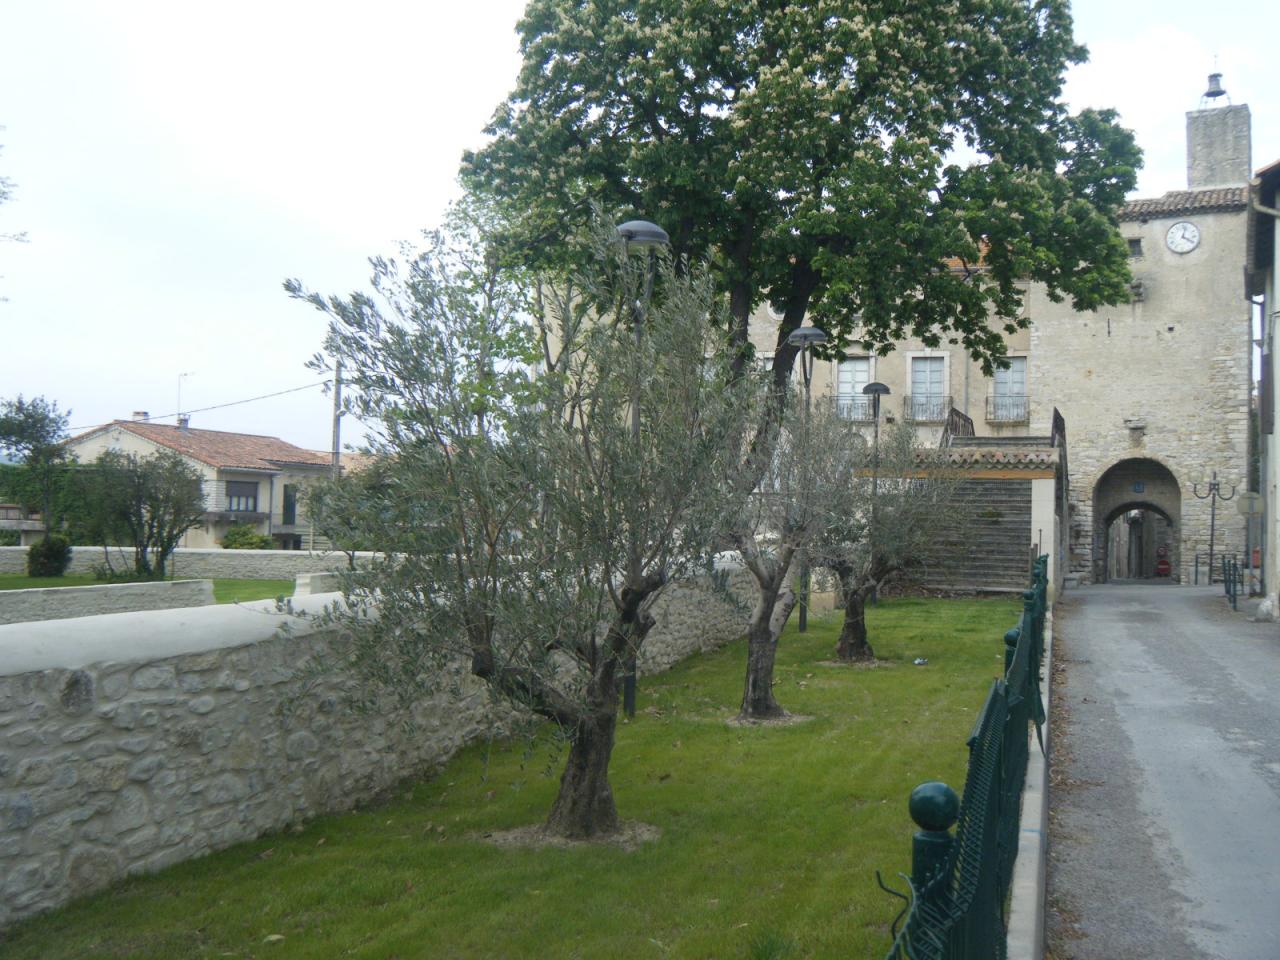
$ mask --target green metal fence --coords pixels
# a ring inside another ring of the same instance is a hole
[[[910,894],[904,916],[893,923],[894,942],[885,960],[1004,960],[1006,953],[1005,907],[1018,844],[1021,796],[1029,755],[1029,729],[1034,725],[1039,743],[1045,715],[1039,686],[1047,599],[1047,555],[1034,562],[1030,589],[1023,594],[1023,612],[1018,625],[1005,634],[1005,677],[994,681],[968,741],[969,761],[962,799],[945,783],[923,783],[911,793],[909,812],[920,829],[914,836]]]

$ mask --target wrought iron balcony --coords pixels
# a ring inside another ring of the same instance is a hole
[[[952,405],[952,397],[939,395],[905,395],[904,400],[904,419],[909,422],[924,423],[938,423],[945,422]]]
[[[1029,398],[1024,395],[989,395],[986,399],[986,418],[987,422],[1012,423],[1023,423],[1029,421]]]
[[[839,418],[860,422],[871,422],[873,418],[873,401],[871,396],[863,395],[845,395],[832,398],[836,414]]]

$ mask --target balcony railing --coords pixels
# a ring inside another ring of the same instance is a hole
[[[931,395],[906,395],[904,399],[904,419],[909,422],[926,423],[940,423],[946,421],[948,413],[952,406],[952,400],[951,396]]]
[[[849,395],[833,397],[834,408],[837,416],[843,419],[861,422],[871,422],[873,418],[873,404],[872,397],[868,396]]]
[[[1012,423],[1023,423],[1029,421],[1029,397],[1022,395],[991,395],[986,398],[986,418],[987,422]]]

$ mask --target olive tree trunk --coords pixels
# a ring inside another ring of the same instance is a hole
[[[583,718],[575,730],[571,731],[569,755],[561,777],[559,791],[545,824],[548,833],[577,840],[607,835],[617,830],[619,824],[615,802],[608,776],[608,770],[615,739],[617,710],[615,689],[609,704]]]
[[[867,595],[863,590],[854,588],[843,592],[844,608],[844,619],[836,650],[836,658],[845,661],[872,661],[875,657],[873,649],[868,641],[865,617],[865,608]]]
[[[744,693],[739,716],[740,720],[758,720],[785,717],[786,713],[773,696],[773,674],[779,635],[798,599],[795,593],[789,587],[767,586],[762,583],[761,596],[754,609],[748,630],[748,653]]]

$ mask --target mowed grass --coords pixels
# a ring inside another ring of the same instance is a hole
[[[247,579],[214,579],[212,583],[215,603],[247,602],[255,600],[270,599],[280,596],[293,596],[295,581],[288,579],[254,580]],[[97,580],[90,574],[68,574],[61,577],[36,578],[18,574],[0,574],[0,590],[102,585],[102,581]]]
[[[254,580],[250,579],[213,579],[213,592],[216,603],[234,603],[276,598],[280,596],[292,597],[296,582],[291,579]]]
[[[909,792],[918,782],[938,778],[961,787],[967,734],[1003,659],[1003,635],[1018,607],[1004,600],[896,600],[869,611],[871,637],[883,662],[876,670],[828,666],[839,618],[813,622],[804,636],[789,628],[781,643],[776,673],[779,702],[811,720],[793,726],[740,728],[727,725],[740,697],[746,650],[741,642],[641,681],[637,719],[621,726],[610,774],[621,817],[659,827],[661,838],[630,852],[604,845],[536,849],[496,846],[485,835],[541,821],[554,797],[561,758],[545,741],[499,743],[467,749],[431,781],[402,785],[390,800],[352,814],[320,818],[295,831],[260,839],[115,888],[13,928],[0,942],[5,960],[68,958],[523,958],[874,958],[883,954],[899,903],[876,888],[877,868],[892,882],[909,867],[912,826],[905,807]]]

